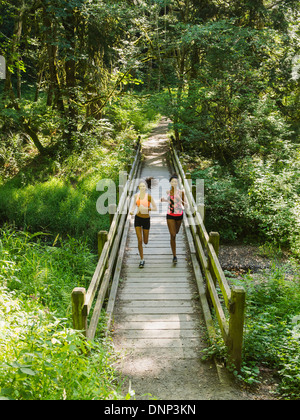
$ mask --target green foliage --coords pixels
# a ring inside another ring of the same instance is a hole
[[[186,34],[187,42],[194,40],[199,48],[205,49],[197,78],[192,80],[181,94],[178,113],[184,147],[201,150],[224,164],[230,163],[233,159],[258,152],[264,153],[273,149],[278,141],[288,137],[290,131],[276,103],[269,93],[268,75],[272,49],[279,48],[278,36],[271,31],[261,31],[237,27],[234,22],[220,21],[191,28]]]
[[[298,316],[300,309],[300,283],[299,272],[296,274],[299,269],[297,266],[283,267],[274,266],[272,270],[259,280],[254,280],[249,275],[244,279],[243,284],[246,288],[247,298],[247,312],[245,328],[244,353],[244,357],[246,361],[250,360],[260,364],[264,364],[277,369],[281,380],[279,387],[281,394],[288,399],[295,399],[299,398],[299,375],[300,363],[298,355],[300,350]]]
[[[298,148],[285,142],[279,150],[275,149],[264,159],[256,155],[242,159],[235,160],[228,166],[219,165],[216,161],[206,160],[202,157],[192,158],[187,159],[187,165],[196,167],[191,175],[194,180],[198,178],[204,179],[205,185],[206,225],[209,230],[218,230],[224,240],[249,239],[262,242],[266,241],[290,249],[294,254],[299,256],[300,249],[299,244],[300,228],[299,209],[300,191],[299,186],[300,172]],[[197,169],[205,162],[205,169]]]
[[[58,236],[50,242],[49,239],[50,235],[46,235],[41,232],[31,234],[21,231],[17,232],[11,228],[6,226],[0,230],[0,259],[0,282],[10,290],[14,290],[26,295],[29,299],[39,301],[51,311],[55,311],[57,315],[64,318],[67,314],[70,315],[70,296],[73,288],[78,286],[87,287],[93,274],[97,259],[95,255],[90,252],[85,242],[71,238],[62,241]]]
[[[98,339],[94,342],[87,343],[80,333],[70,329],[70,297],[72,289],[77,286],[88,286],[97,257],[89,252],[85,243],[71,238],[62,241],[56,238],[52,247],[42,242],[45,234],[37,233],[33,235],[25,232],[18,232],[7,226],[0,231],[0,382],[0,399],[46,400],[63,399],[120,399],[124,398],[119,392],[118,377],[112,366],[116,358],[109,339]]]
[[[143,134],[149,132],[153,124],[160,116],[152,103],[151,98],[137,95],[128,94],[124,94],[107,107],[105,114],[110,120],[115,122],[116,130],[119,131],[126,130],[131,127],[138,133]]]
[[[248,192],[250,199],[250,206],[253,217],[256,221],[259,229],[265,236],[267,240],[279,243],[287,246],[297,253],[297,244],[296,239],[300,234],[300,230],[299,207],[300,203],[299,184],[300,166],[295,161],[293,166],[288,164],[277,170],[270,163],[263,165],[253,165],[253,183]]]
[[[108,343],[86,343],[79,333],[66,327],[64,321],[48,313],[37,303],[24,300],[17,298],[15,294],[6,290],[1,285],[0,302],[1,343],[0,359],[0,399],[30,400],[67,400],[90,399],[119,399],[123,398],[118,391],[116,374],[111,366],[115,359]]]
[[[44,230],[55,234],[59,233],[64,236],[71,234],[78,237],[81,236],[88,239],[93,245],[93,236],[98,229],[107,227],[108,221],[97,214],[96,207],[97,194],[96,191],[96,183],[89,186],[89,190],[74,189],[69,182],[53,178],[49,181],[21,187],[17,187],[12,183],[8,183],[0,189],[1,205],[1,219],[16,223],[17,226],[29,229],[32,231]]]
[[[249,228],[248,211],[249,199],[247,195],[239,186],[238,179],[230,174],[226,169],[218,165],[214,165],[202,170],[196,170],[191,173],[194,180],[198,178],[204,179],[205,193],[205,207],[206,227],[208,231],[217,230],[220,234],[223,241],[233,241],[242,237],[242,236],[252,234]]]
[[[96,246],[96,231],[109,229],[109,215],[98,215],[96,208],[96,203],[100,193],[96,191],[96,184],[102,179],[107,178],[113,180],[118,185],[120,171],[127,170],[128,163],[132,161],[135,154],[134,146],[137,140],[138,134],[146,132],[157,118],[157,112],[147,100],[141,100],[137,97],[126,95],[118,101],[114,102],[107,109],[105,117],[100,120],[90,119],[90,126],[89,130],[77,133],[76,142],[71,155],[62,145],[55,151],[54,156],[37,156],[32,159],[27,155],[31,145],[23,144],[21,136],[15,135],[11,144],[7,141],[0,149],[0,154],[6,163],[2,170],[3,181],[0,185],[0,220],[14,222],[16,226],[35,231],[46,231],[55,234],[59,233],[65,237],[69,235],[79,238],[86,238],[91,246]]]
[[[275,262],[270,270],[255,276],[247,273],[241,280],[230,278],[230,282],[243,286],[246,290],[246,309],[244,329],[243,361],[240,373],[235,372],[238,378],[250,385],[260,384],[261,376],[260,368],[265,366],[274,370],[279,379],[277,392],[283,399],[299,399],[300,361],[299,357],[300,347],[299,335],[300,287],[299,264],[291,261],[285,265],[280,265]],[[204,352],[205,359],[213,354],[226,359],[228,356],[220,334],[219,340]]]
[[[95,245],[96,238],[95,231],[109,228],[109,220],[107,215],[101,216],[97,213],[96,204],[99,194],[96,190],[97,183],[104,178],[111,178],[118,186],[119,173],[133,157],[134,151],[133,145],[138,135],[128,130],[121,135],[120,133],[112,151],[113,140],[108,138],[106,145],[92,144],[92,139],[87,148],[74,153],[69,157],[62,159],[58,157],[55,159],[45,158],[43,162],[33,163],[19,172],[15,178],[4,183],[0,188],[0,219],[15,222],[17,226],[36,231],[44,230],[55,234],[59,233],[65,237],[69,234],[78,238],[83,237],[88,239],[90,245]],[[129,146],[124,148],[125,142]],[[87,136],[84,141],[88,141]]]

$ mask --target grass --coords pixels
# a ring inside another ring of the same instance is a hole
[[[74,154],[61,165],[54,160],[47,159],[36,169],[34,165],[25,168],[14,178],[6,182],[0,189],[0,220],[13,222],[19,227],[33,232],[43,231],[64,236],[70,235],[74,237],[87,239],[91,246],[95,246],[96,231],[109,228],[109,216],[101,216],[97,213],[96,204],[99,194],[96,190],[97,183],[100,179],[107,178],[113,179],[117,185],[119,171],[124,169],[123,163],[118,154],[118,150],[109,154],[106,147],[100,146],[87,153]],[[52,167],[56,168],[53,175],[48,169]],[[130,161],[131,157],[128,151],[126,156]]]
[[[300,398],[300,317],[300,275],[299,262],[292,260],[283,265],[274,262],[270,270],[255,275],[247,274],[240,279],[230,278],[231,283],[241,285],[246,289],[246,309],[244,329],[243,360],[242,368],[240,373],[235,372],[236,376],[241,380],[252,386],[258,385],[262,379],[261,371],[266,367],[272,370],[277,378],[278,386],[276,391],[279,398],[296,400]],[[219,358],[228,359],[227,354],[219,332],[219,338],[213,346],[205,351],[206,354],[216,354]]]
[[[94,271],[97,261],[97,257],[89,249],[86,242],[69,237],[63,240],[58,237],[51,239],[55,246],[50,246],[44,242],[45,237],[49,241],[50,235],[39,233],[31,234],[21,231],[17,232],[13,228],[6,226],[0,230],[1,244],[1,276],[2,284],[10,290],[25,294],[27,298],[39,301],[52,312],[56,312],[57,316],[64,317],[70,312],[70,296],[73,288],[78,286],[87,287]]]
[[[22,136],[16,133],[12,136],[9,147],[0,147],[1,158],[6,162],[0,173],[0,223],[9,222],[15,224],[17,228],[33,232],[41,231],[60,235],[65,238],[69,235],[75,238],[84,238],[92,249],[96,249],[97,231],[109,229],[109,215],[99,215],[96,209],[96,203],[100,193],[96,191],[97,183],[102,179],[108,178],[114,181],[117,187],[119,180],[119,172],[127,169],[128,164],[133,160],[135,153],[134,146],[139,135],[148,133],[159,114],[149,106],[147,100],[131,95],[124,95],[109,106],[103,119],[94,121],[91,131],[77,134],[75,145],[71,154],[64,149],[63,140],[57,139],[57,145],[55,150],[51,155],[45,156],[36,155],[35,151],[28,144],[24,145]],[[43,145],[52,145],[46,137]]]
[[[102,337],[101,330],[94,342],[87,343],[81,334],[71,328],[70,294],[76,285],[86,286],[90,279],[95,266],[95,255],[91,253],[85,242],[71,238],[64,240],[56,238],[54,246],[46,245],[42,239],[44,234],[31,234],[27,232],[17,231],[11,227],[6,226],[0,230],[0,382],[0,399],[33,399],[37,400],[78,399],[122,399],[131,397],[121,394],[119,377],[114,367],[117,357],[113,350],[110,339]]]

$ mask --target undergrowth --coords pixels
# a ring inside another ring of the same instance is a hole
[[[158,112],[149,105],[147,100],[134,95],[125,95],[114,100],[107,108],[101,120],[93,120],[89,131],[77,132],[72,151],[66,149],[63,139],[56,138],[54,145],[45,138],[44,146],[48,146],[49,153],[43,156],[39,155],[32,144],[24,143],[22,133],[9,132],[3,139],[3,144],[0,148],[0,156],[5,163],[0,169],[0,224],[6,222],[13,223],[19,228],[32,232],[48,232],[56,235],[59,234],[65,238],[69,235],[76,238],[85,238],[90,246],[96,249],[96,231],[109,229],[109,214],[101,215],[97,212],[96,203],[100,195],[96,188],[99,181],[103,179],[111,179],[118,188],[120,171],[128,170],[130,164],[133,160],[136,152],[135,145],[139,136],[147,133],[159,117]]]
[[[248,274],[239,280],[230,277],[230,282],[241,285],[246,289],[246,309],[244,329],[243,358],[241,372],[234,372],[238,378],[250,385],[256,385],[260,383],[262,377],[260,369],[265,366],[275,371],[279,381],[277,392],[280,398],[289,399],[300,399],[300,393],[300,286],[299,263],[294,261],[280,266],[274,263],[271,269],[255,276]],[[218,332],[218,340],[204,352],[204,357],[214,354],[230,363],[220,334]]]
[[[42,242],[43,235],[17,231],[11,227],[5,226],[0,232],[0,399],[37,400],[118,399],[131,398],[121,394],[119,377],[114,367],[117,357],[113,350],[109,336],[105,339],[100,332],[93,342],[87,342],[81,333],[71,328],[70,294],[73,288],[79,285],[85,286],[91,277],[91,272],[95,266],[95,255],[90,252],[84,242],[71,238],[64,240],[55,237],[53,247]]]

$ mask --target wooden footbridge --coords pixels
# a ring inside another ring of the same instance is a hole
[[[163,121],[142,146],[139,141],[136,146],[136,155],[124,183],[120,188],[121,192],[117,209],[111,209],[111,226],[109,232],[99,232],[99,260],[88,290],[76,287],[72,293],[73,322],[76,329],[82,330],[89,340],[94,338],[102,309],[106,311],[109,329],[113,330],[113,340],[115,348],[122,355],[119,369],[127,379],[126,386],[130,386],[138,392],[140,399],[147,399],[142,395],[149,393],[161,399],[240,399],[234,388],[225,386],[218,367],[210,362],[201,362],[200,350],[204,349],[209,341],[213,342],[216,334],[212,318],[215,317],[231,358],[237,369],[241,367],[245,294],[243,287],[230,287],[218,260],[219,237],[217,233],[207,233],[204,224],[204,206],[195,201],[195,190],[190,185],[188,173],[184,171],[172,142],[167,137],[167,121]],[[139,258],[136,235],[133,225],[133,218],[128,212],[140,177],[154,176],[159,184],[150,191],[157,204],[158,211],[152,214],[149,242],[144,248],[145,268],[138,269]],[[167,203],[160,203],[160,198],[169,188],[170,171],[175,171],[179,174],[189,205],[180,231],[176,238],[178,263],[173,265],[169,234],[166,222]]]

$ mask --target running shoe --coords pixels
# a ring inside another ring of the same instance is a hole
[[[145,262],[144,260],[141,260],[139,264],[139,268],[144,268]]]
[[[173,258],[173,263],[176,264],[177,262],[177,258],[175,255]]]

